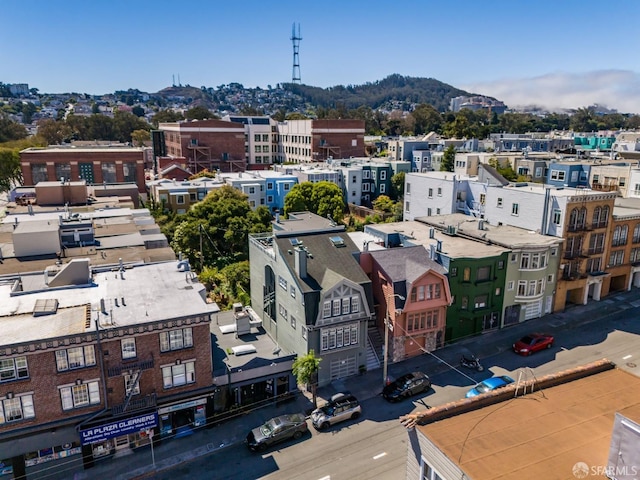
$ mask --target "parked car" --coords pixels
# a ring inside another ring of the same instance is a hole
[[[466,393],[466,398],[474,397],[483,393],[495,390],[507,386],[515,381],[510,377],[505,375],[506,376],[498,376],[492,377],[483,381],[479,383],[473,388]]]
[[[250,431],[246,438],[246,443],[251,450],[258,451],[262,451],[274,444],[291,438],[298,439],[305,433],[309,431],[305,415],[300,413],[282,415],[272,418],[262,425]]]
[[[324,430],[335,424],[345,420],[358,418],[361,413],[361,406],[355,396],[347,392],[348,393],[339,393],[332,396],[329,402],[311,413],[311,418],[313,426],[319,430]]]
[[[411,372],[400,377],[393,382],[387,385],[383,388],[382,395],[387,401],[397,401],[409,397],[418,393],[422,393],[428,391],[431,387],[431,383],[429,377],[425,374],[421,372]]]
[[[533,353],[541,350],[550,348],[553,346],[554,338],[551,334],[532,333],[521,338],[513,344],[513,351],[521,355],[527,356]]]

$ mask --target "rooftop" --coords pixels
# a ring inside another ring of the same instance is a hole
[[[503,478],[537,479],[549,478],[549,472],[554,472],[557,478],[572,478],[572,468],[578,462],[587,462],[591,465],[607,465],[615,414],[619,413],[636,422],[640,420],[640,379],[632,374],[614,368],[560,384],[522,396],[513,397],[514,387],[506,387],[503,400],[488,404],[479,397],[475,401],[477,408],[415,428],[433,442],[446,456],[457,464],[469,478],[476,480],[493,480]],[[475,400],[465,400],[470,406]]]
[[[101,328],[105,330],[190,316],[211,314],[220,311],[216,303],[207,303],[205,287],[199,283],[193,272],[179,270],[177,261],[160,263],[128,266],[121,271],[118,267],[86,275],[90,283],[51,287],[52,280],[43,273],[26,274],[13,279],[6,278],[0,281],[0,329],[3,333],[0,339],[0,347],[69,335],[78,335],[95,330],[94,320],[98,320]],[[34,316],[36,301],[57,300],[57,309],[49,315]],[[23,291],[12,295],[16,288],[16,279],[23,285]]]

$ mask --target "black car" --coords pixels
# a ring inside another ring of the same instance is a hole
[[[397,401],[411,396],[418,393],[422,393],[428,391],[431,387],[431,383],[428,376],[421,372],[411,372],[400,377],[393,382],[385,386],[382,392],[382,396],[389,401]]]
[[[300,413],[287,414],[272,418],[262,425],[252,430],[246,437],[246,443],[251,450],[258,451],[262,451],[271,445],[291,438],[298,439],[308,431],[308,427],[305,415]]]

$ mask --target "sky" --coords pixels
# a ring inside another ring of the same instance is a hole
[[[319,87],[373,83],[392,74],[433,78],[466,91],[495,97],[512,107],[535,104],[549,109],[578,108],[598,104],[626,113],[640,113],[640,36],[638,32],[640,0],[406,0],[395,2],[376,0],[323,0],[315,2],[283,0],[176,0],[0,0],[0,83],[26,83],[44,93],[79,93],[102,94],[133,88],[152,93],[175,84],[212,87],[233,83],[262,88],[292,81],[294,58],[291,37],[294,23],[300,34],[298,61],[301,83]]]

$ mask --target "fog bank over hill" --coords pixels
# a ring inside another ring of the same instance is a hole
[[[598,70],[581,73],[556,72],[529,78],[504,78],[498,80],[465,84],[458,87],[471,91],[479,91],[501,100],[511,108],[528,105],[542,106],[551,111],[557,111],[585,107],[596,104],[608,107],[622,113],[640,113],[640,74],[629,70]]]

